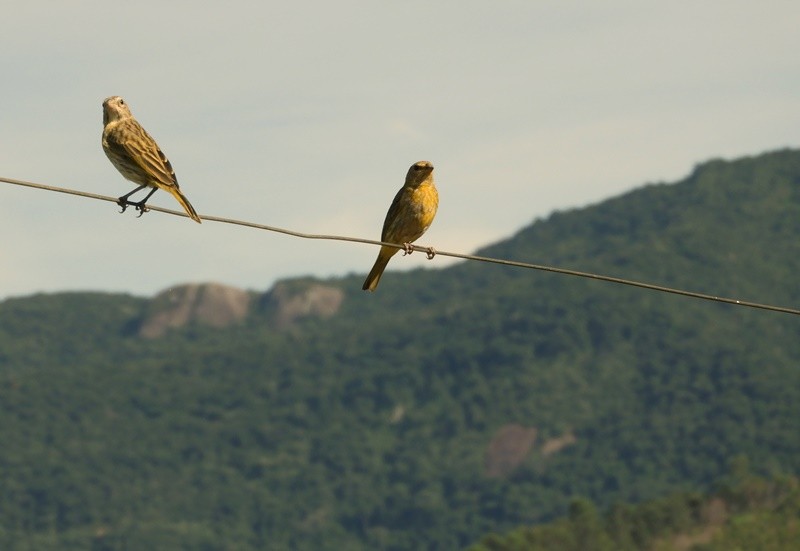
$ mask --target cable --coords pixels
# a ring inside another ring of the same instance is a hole
[[[795,315],[800,315],[799,309],[747,301],[712,295],[598,274],[523,262],[451,252],[412,244],[408,250],[430,252],[437,255],[555,273],[591,279],[705,300],[770,311]],[[274,232],[305,239],[344,241],[405,249],[404,245],[361,238],[334,235],[305,233],[262,224],[203,214],[202,220],[237,225]],[[38,189],[117,203],[118,198],[86,192],[0,177],[0,182]],[[185,212],[147,205],[148,210],[184,217],[188,217]]]

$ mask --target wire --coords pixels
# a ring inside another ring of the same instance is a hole
[[[604,275],[530,263],[444,251],[417,245],[409,245],[408,252],[421,251],[428,253],[429,258],[438,255],[456,258],[548,272],[591,279],[705,300],[770,311],[795,315],[800,315],[800,309],[779,306],[735,299],[690,291]],[[326,234],[313,234],[295,231],[273,226],[223,217],[207,215],[203,215],[201,220],[237,225],[274,232],[305,239],[330,240],[360,243],[406,249],[404,245],[368,239]],[[64,188],[0,177],[1,182],[32,188],[117,203],[118,198]],[[184,217],[188,217],[185,212],[147,205],[148,210]]]

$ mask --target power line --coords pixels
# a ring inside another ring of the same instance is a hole
[[[412,244],[409,251],[421,251],[449,257],[542,271],[597,280],[710,301],[795,315],[800,315],[800,309],[786,307],[741,300],[701,293],[599,274],[530,263],[444,251]],[[263,224],[210,215],[202,215],[202,220],[236,225],[274,232],[305,239],[344,241],[405,249],[404,245],[368,239],[324,234],[311,234]],[[103,195],[7,178],[0,177],[0,182],[32,188],[117,203],[117,198]],[[189,217],[185,212],[147,205],[148,210],[184,217]]]

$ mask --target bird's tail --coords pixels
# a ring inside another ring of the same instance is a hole
[[[380,279],[390,259],[398,250],[398,249],[382,247],[376,260],[363,285],[362,289],[372,292],[377,288]]]
[[[189,216],[191,218],[198,223],[201,223],[201,219],[195,210],[186,197],[180,190],[179,187],[171,186],[166,188],[175,198],[181,205]]]

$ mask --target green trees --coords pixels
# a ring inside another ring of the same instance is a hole
[[[0,549],[138,548],[431,549],[466,547],[485,535],[566,517],[550,526],[558,541],[634,547],[666,530],[681,531],[697,517],[697,506],[660,504],[652,511],[614,504],[646,502],[682,491],[706,491],[725,474],[731,457],[748,456],[754,474],[797,473],[800,467],[800,344],[795,317],[714,304],[564,276],[465,262],[443,269],[394,274],[389,285],[369,297],[360,291],[361,275],[326,281],[296,280],[292,288],[323,284],[342,291],[343,303],[334,316],[276,323],[274,305],[257,296],[244,323],[220,329],[194,323],[154,340],[136,336],[149,301],[124,295],[69,293],[6,300],[0,309]],[[679,184],[649,186],[585,209],[558,213],[487,249],[482,254],[559,265],[766,302],[799,305],[800,152],[781,151],[746,160],[706,163]],[[486,451],[495,436],[511,424],[536,437],[521,458],[499,476],[486,472]],[[514,536],[529,545],[547,545],[527,531]],[[481,545],[506,541],[499,535]]]
[[[800,546],[800,532],[796,529],[800,516],[800,488],[796,479],[783,477],[770,480],[749,475],[742,479],[734,472],[733,477],[717,494],[704,496],[694,493],[678,493],[656,500],[635,505],[614,505],[603,515],[599,514],[592,503],[585,499],[576,499],[570,505],[567,517],[540,526],[517,529],[505,535],[492,534],[470,547],[469,551],[648,551],[676,551],[690,549],[697,551],[727,551],[734,550],[789,551]]]

